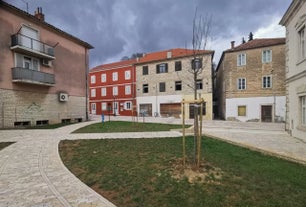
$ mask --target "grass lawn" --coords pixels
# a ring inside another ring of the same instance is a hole
[[[118,206],[131,207],[150,207],[205,206],[228,207],[232,206],[289,207],[306,207],[306,167],[301,165],[252,151],[217,140],[205,137],[202,142],[202,147],[207,169],[219,169],[219,177],[210,172],[204,180],[199,178],[192,182],[186,178],[179,178],[175,176],[176,168],[182,153],[181,138],[137,139],[89,140],[61,141],[59,147],[60,154],[65,165],[79,178],[89,186]],[[193,138],[188,136],[187,141],[188,156],[190,157],[193,149]]]
[[[177,129],[182,128],[182,125],[165,124],[153,123],[145,123],[139,122],[133,123],[135,122],[119,121],[109,121],[111,122],[98,123],[86,126],[75,131],[72,133],[100,133],[121,132],[135,132],[156,131],[170,131],[170,129]],[[185,127],[189,127],[191,126],[187,126]]]
[[[0,142],[0,150],[1,150],[10,145],[14,143],[15,142]]]

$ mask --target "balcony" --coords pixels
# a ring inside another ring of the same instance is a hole
[[[54,86],[55,82],[55,78],[54,74],[51,74],[38,71],[25,68],[15,67],[16,68],[12,68],[12,74],[13,82],[17,82],[35,84],[49,86]]]
[[[21,53],[26,54],[40,58],[43,58],[49,60],[53,60],[55,59],[54,52],[54,47],[51,46],[41,42],[37,40],[21,34],[15,34],[11,36],[11,50]]]

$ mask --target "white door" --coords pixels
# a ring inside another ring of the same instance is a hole
[[[91,103],[91,112],[94,116],[96,113],[96,103]]]
[[[40,45],[38,31],[26,26],[23,26],[21,30],[21,35],[22,33],[21,40],[21,44],[26,47],[36,50],[40,51]]]
[[[119,106],[118,102],[113,102],[113,111],[114,115],[119,115]]]

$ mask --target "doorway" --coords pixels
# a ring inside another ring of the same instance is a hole
[[[270,105],[264,105],[262,106],[261,107],[261,121],[264,122],[272,122],[273,115],[272,114],[272,106]]]

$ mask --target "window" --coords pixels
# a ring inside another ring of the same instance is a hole
[[[197,79],[196,86],[197,90],[203,89],[203,82],[200,78],[198,81]]]
[[[149,88],[148,84],[143,84],[143,93],[148,93],[149,92]]]
[[[39,71],[39,63],[38,59],[25,56],[23,56],[23,68],[32,70]]]
[[[91,77],[91,82],[92,84],[96,83],[96,77],[97,76],[93,75]]]
[[[246,88],[246,79],[244,78],[239,78],[237,81],[237,86],[238,90],[245,90]]]
[[[272,50],[266,50],[262,51],[262,63],[268,63],[272,61]]]
[[[301,30],[300,29],[298,33],[299,43],[299,55],[301,60],[305,58],[305,53],[306,55],[305,50],[306,50],[305,45],[306,47],[305,42],[305,28],[304,26]]]
[[[159,92],[165,92],[166,90],[166,86],[165,82],[160,82],[159,85]]]
[[[246,65],[246,54],[242,53],[244,54],[238,54],[237,59],[237,66],[241,66]]]
[[[181,91],[182,89],[182,82],[180,81],[175,81],[175,91]]]
[[[272,77],[270,76],[263,76],[262,81],[262,87],[265,88],[271,88],[272,86]]]
[[[118,94],[118,88],[119,87],[115,86],[113,88],[113,96],[119,95]]]
[[[112,80],[114,81],[118,81],[118,72],[113,72],[112,75]]]
[[[101,82],[106,82],[106,74],[102,74],[101,77]]]
[[[306,126],[306,96],[303,96],[299,99],[301,99],[301,124],[304,126]]]
[[[131,93],[131,86],[130,85],[126,85],[125,88],[125,95],[130,95]]]
[[[198,58],[194,59],[191,61],[192,67],[193,70],[197,70],[202,68],[202,58]]]
[[[157,75],[159,73],[167,73],[168,71],[168,64],[167,63],[164,63],[156,65],[156,71]]]
[[[131,79],[131,71],[127,70],[129,71],[125,71],[125,80],[127,80]]]
[[[143,66],[142,70],[143,68],[142,73],[144,75],[148,75],[148,66]]]
[[[238,116],[246,116],[246,106],[238,106]]]
[[[107,91],[106,88],[101,88],[101,96],[106,96],[107,95]]]
[[[102,101],[101,106],[102,111],[106,111],[107,109],[107,103],[103,102]]]
[[[96,97],[96,89],[91,89],[91,97]]]
[[[175,71],[181,71],[182,70],[182,66],[181,61],[176,61],[175,64]]]
[[[132,108],[132,102],[128,101],[129,102],[125,102],[124,105],[124,109],[127,110],[131,110]]]

